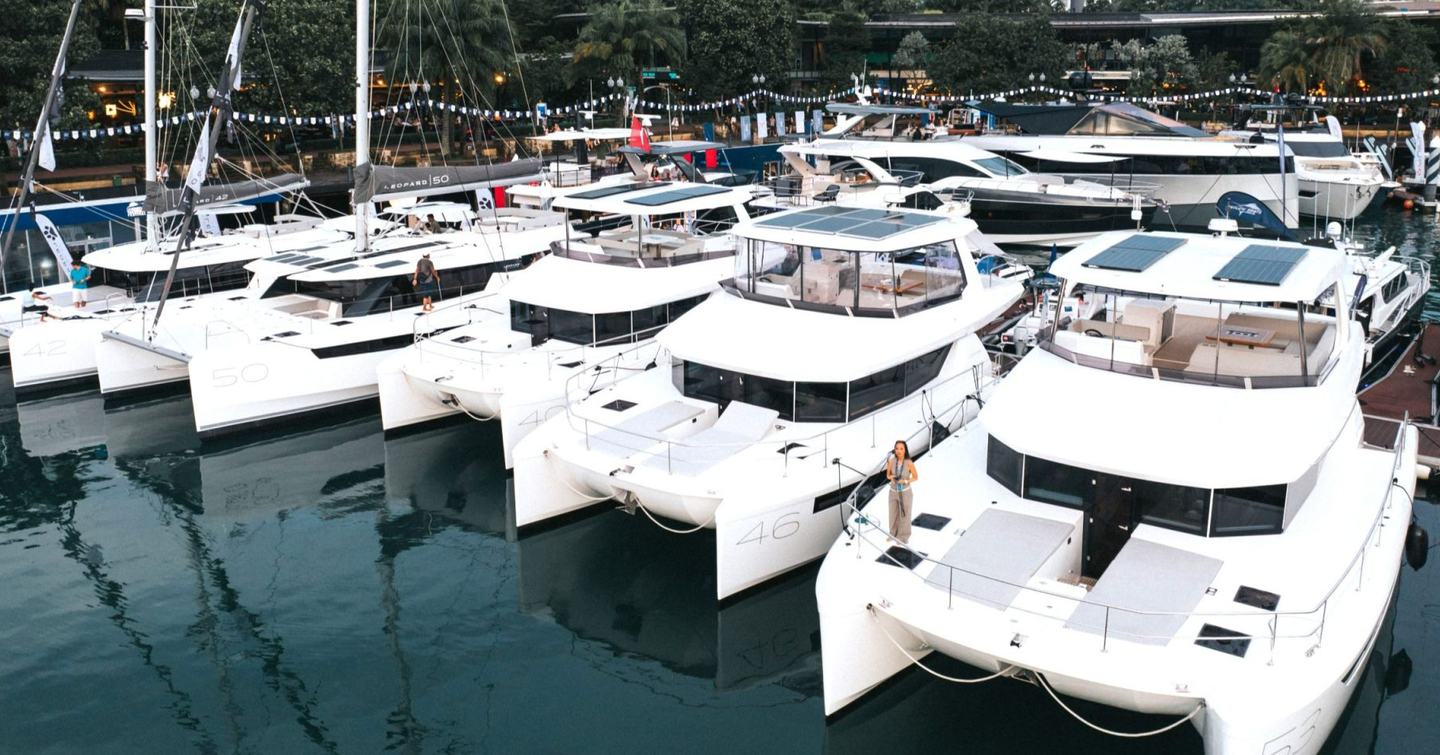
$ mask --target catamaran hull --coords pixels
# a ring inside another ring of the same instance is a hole
[[[96,363],[101,394],[115,395],[167,385],[182,385],[188,380],[189,372],[187,362],[175,356],[144,348],[110,337],[103,337],[96,347]]]
[[[279,343],[262,343],[236,349],[210,350],[195,356],[189,364],[189,380],[197,432],[204,437],[265,425],[278,420],[373,399],[377,396],[376,369],[389,352],[378,351],[321,359],[308,349]]]
[[[12,374],[17,392],[32,391],[72,384],[92,382],[97,375],[96,348],[107,323],[102,319],[53,320],[36,327],[21,328],[13,332],[9,338]]]

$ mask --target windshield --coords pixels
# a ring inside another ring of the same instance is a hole
[[[978,159],[974,161],[980,167],[994,175],[1004,177],[1023,175],[1029,173],[1026,169],[1017,163],[1006,158],[997,155],[993,157]]]
[[[1287,140],[1285,145],[1290,148],[1294,155],[1300,157],[1340,158],[1351,157],[1343,143],[1336,141],[1309,141]]]

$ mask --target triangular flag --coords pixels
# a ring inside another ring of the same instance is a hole
[[[643,126],[638,116],[632,116],[631,133],[627,144],[632,147],[638,148],[648,153],[651,149],[649,134]]]
[[[50,129],[48,124],[43,124],[40,139],[38,147],[39,151],[38,160],[39,166],[46,171],[54,171],[56,168],[56,163]]]

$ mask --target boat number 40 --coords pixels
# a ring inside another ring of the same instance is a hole
[[[212,383],[214,388],[222,388],[231,387],[243,383],[258,383],[267,379],[269,375],[268,365],[261,363],[253,363],[239,367],[219,368],[212,370]]]
[[[797,533],[801,527],[799,513],[791,512],[777,517],[774,521],[762,520],[758,522],[737,541],[735,545],[760,544],[768,537],[772,539],[785,539]]]

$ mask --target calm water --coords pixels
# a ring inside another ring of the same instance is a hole
[[[1039,689],[1009,681],[964,688],[911,672],[827,726],[822,713],[818,622],[813,601],[814,568],[722,609],[713,604],[713,539],[669,535],[641,520],[610,510],[517,540],[494,427],[459,425],[386,441],[374,417],[322,423],[284,435],[250,436],[203,450],[192,432],[188,398],[172,397],[108,409],[93,392],[14,405],[7,370],[0,393],[0,751],[9,752],[644,752],[1199,752],[1199,739],[1189,727],[1150,741],[1122,741],[1095,734],[1068,719]],[[1333,752],[1432,753],[1440,737],[1440,564],[1404,572],[1395,613],[1343,724],[1328,746]],[[1432,257],[1440,245],[1435,218],[1372,210],[1361,235]],[[1115,728],[1143,729],[1162,721],[1083,708]],[[1418,517],[1440,541],[1440,507],[1421,503]]]

